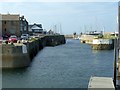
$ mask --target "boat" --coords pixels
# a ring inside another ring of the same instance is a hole
[[[91,45],[92,47],[92,49],[97,50],[109,50],[114,48],[113,39],[93,39],[93,41]]]
[[[85,43],[92,44],[94,38],[99,38],[103,36],[102,32],[92,31],[88,31],[90,32],[86,32],[85,34],[82,34],[80,38],[81,42],[81,43]]]

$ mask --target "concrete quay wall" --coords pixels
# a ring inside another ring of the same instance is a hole
[[[22,46],[7,45],[2,45],[2,62],[1,60],[2,64],[2,68],[8,68],[17,67],[15,68],[19,67],[26,66],[29,64],[30,64],[30,59],[28,53],[23,54],[22,51]]]
[[[93,50],[109,50],[114,49],[114,48],[113,44],[93,44],[91,45]]]
[[[36,40],[26,43],[22,45],[19,45],[15,46],[17,45],[3,44],[2,47],[2,52],[1,57],[2,55],[2,66],[0,67],[5,68],[20,68],[29,66],[33,59],[37,54],[40,50],[47,46],[55,46],[59,45],[64,44],[66,43],[64,35],[49,35],[51,36],[46,36],[39,38]]]
[[[62,34],[61,36],[57,35],[56,37],[52,36],[46,36],[45,38],[46,42],[46,46],[55,46],[63,44],[65,44],[66,40],[65,42],[65,38]]]
[[[120,88],[120,49],[119,52],[119,58],[117,62],[117,75],[118,85]]]

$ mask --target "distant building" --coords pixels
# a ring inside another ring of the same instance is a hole
[[[43,34],[43,31],[42,24],[38,24],[34,23],[35,24],[29,25],[28,29],[30,34],[34,33]]]
[[[3,14],[1,15],[2,17],[2,36],[5,37],[3,36],[8,36],[9,38],[9,36],[14,34],[15,35],[19,36],[23,33],[28,31],[28,30],[27,26],[28,28],[28,23],[25,19],[24,20],[22,16],[21,18],[19,14]]]
[[[49,29],[48,34],[54,34],[54,33],[51,29],[50,31]]]
[[[45,28],[43,31],[43,34],[47,34],[47,32]]]

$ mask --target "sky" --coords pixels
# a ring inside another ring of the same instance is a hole
[[[60,25],[62,34],[72,34],[75,32],[78,34],[82,32],[93,30],[101,31],[104,27],[104,30],[107,32],[112,32],[117,31],[117,22],[118,8],[118,4],[117,0],[108,0],[104,0],[104,2],[101,0],[83,0],[87,2],[78,2],[81,0],[76,0],[73,2],[72,0],[56,2],[52,1],[47,2],[48,1],[46,0],[45,0],[46,2],[37,1],[36,0],[29,2],[27,0],[23,1],[24,0],[16,2],[14,0],[10,2],[7,2],[8,0],[5,3],[4,1],[0,3],[0,13],[3,14],[8,14],[6,13],[15,14],[20,14],[20,16],[24,15],[27,20],[30,23],[28,24],[39,23],[37,24],[41,23],[43,26],[43,28],[47,30],[47,31],[51,29],[56,31],[56,32],[59,32],[60,30]],[[56,26],[56,30],[55,29],[55,24]],[[99,1],[101,2],[98,2]]]

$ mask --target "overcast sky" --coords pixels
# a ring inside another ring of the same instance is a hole
[[[104,26],[106,32],[115,32],[113,31],[117,30],[117,21],[118,9],[118,5],[117,0],[114,0],[115,2],[96,2],[93,0],[91,0],[95,2],[35,2],[31,1],[33,2],[2,2],[0,4],[0,13],[5,14],[9,12],[11,14],[17,14],[24,15],[27,20],[30,23],[28,24],[37,23],[41,23],[43,26],[43,28],[48,30],[52,28],[53,28],[54,25],[57,25],[58,30],[61,23],[62,33],[65,34],[73,34],[71,33],[76,32],[78,33],[87,31],[92,30],[96,30],[100,31]],[[97,1],[103,1],[101,0],[95,0]],[[89,0],[84,0],[87,1],[91,1]],[[105,0],[107,1],[109,0]]]

